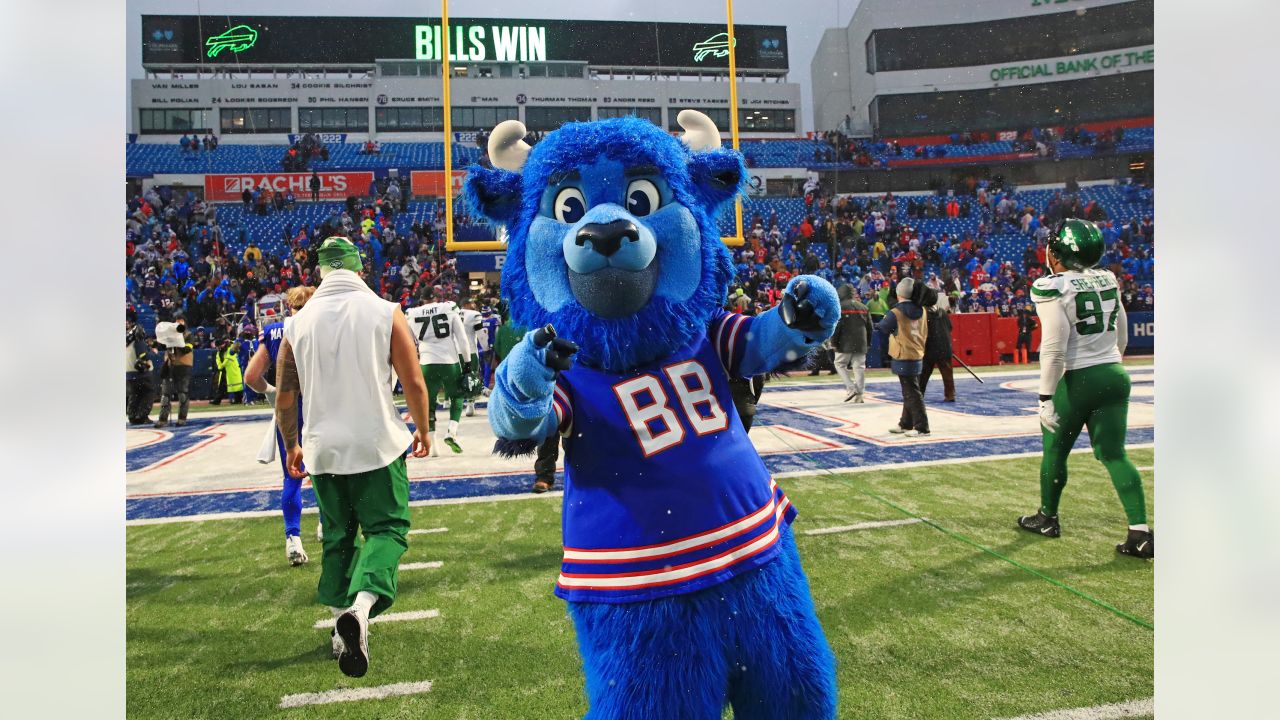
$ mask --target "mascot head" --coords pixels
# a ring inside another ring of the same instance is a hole
[[[526,131],[522,123],[510,119],[493,128],[488,147],[494,169],[472,166],[464,190],[472,211],[507,229],[508,245],[501,290],[515,323],[532,329],[552,322],[559,335],[581,346],[576,362],[618,373],[665,356],[693,340],[723,303],[733,271],[730,253],[720,240],[716,217],[741,189],[747,172],[739,154],[721,148],[720,134],[707,115],[687,109],[677,116],[684,133],[678,140],[646,120],[631,118],[565,124],[532,147],[523,141]]]

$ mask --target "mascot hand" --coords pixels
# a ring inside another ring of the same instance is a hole
[[[553,391],[557,373],[569,369],[572,364],[572,356],[578,349],[576,344],[556,337],[554,329],[549,325],[527,334],[523,340],[514,347],[504,363],[503,373],[516,393],[526,399],[549,397]]]
[[[579,349],[575,343],[557,337],[554,328],[550,323],[532,333],[534,347],[544,351],[543,362],[545,366],[557,372],[568,370],[572,364],[572,357]]]
[[[814,342],[821,342],[831,335],[839,318],[839,300],[834,288],[826,281],[816,276],[802,275],[792,279],[785,290],[779,308],[781,318],[787,327],[800,331]]]

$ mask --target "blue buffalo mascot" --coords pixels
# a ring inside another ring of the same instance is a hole
[[[728,378],[756,376],[800,359],[831,335],[841,312],[833,286],[814,275],[792,279],[777,307],[752,318],[722,311],[733,270],[731,255],[718,236],[717,217],[743,188],[746,171],[740,154],[722,148],[719,131],[705,114],[685,109],[677,118],[684,132],[678,139],[646,121],[630,118],[566,124],[530,148],[523,124],[510,119],[494,128],[487,143],[493,167],[471,167],[464,191],[474,212],[507,229],[508,247],[501,288],[515,323],[532,329],[498,368],[488,410],[500,453],[523,454],[557,433],[564,442],[563,559],[554,593],[567,601],[583,661],[590,719],[719,720],[727,703],[738,720],[833,718],[836,705],[835,660],[819,624],[790,526],[796,512],[750,443],[731,400]]]

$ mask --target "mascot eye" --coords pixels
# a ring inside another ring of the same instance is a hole
[[[648,215],[657,210],[660,204],[660,194],[655,184],[648,180],[640,179],[631,182],[628,186],[626,195],[628,211],[635,216],[640,217]]]
[[[557,193],[554,204],[554,214],[557,221],[567,224],[574,224],[585,215],[586,210],[584,197],[581,191],[572,187],[566,187]]]

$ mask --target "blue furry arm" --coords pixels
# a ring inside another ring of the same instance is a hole
[[[739,375],[746,377],[767,373],[784,364],[801,358],[830,337],[833,333],[840,316],[839,300],[834,287],[827,281],[812,275],[802,275],[791,279],[784,293],[794,296],[793,290],[798,282],[805,281],[809,288],[808,295],[801,299],[809,303],[794,323],[797,327],[790,327],[784,322],[781,312],[781,304],[754,318],[749,332],[744,355],[739,366]]]
[[[556,373],[546,365],[547,347],[537,348],[533,342],[533,333],[528,333],[512,350],[496,370],[494,384],[489,400],[488,416],[491,427],[498,438],[506,440],[543,440],[556,432],[557,420],[552,404]]]

